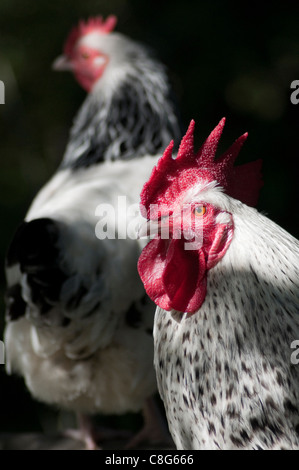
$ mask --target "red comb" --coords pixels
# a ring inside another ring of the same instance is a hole
[[[176,198],[202,179],[209,182],[216,181],[224,189],[225,193],[237,199],[250,206],[255,206],[258,200],[259,192],[262,185],[261,170],[261,160],[234,167],[234,163],[248,134],[246,133],[239,137],[233,144],[222,156],[215,160],[215,156],[217,148],[225,123],[224,117],[211,133],[198,152],[194,154],[194,133],[195,123],[192,119],[186,134],[183,138],[176,158],[172,158],[173,142],[169,145],[153,170],[149,181],[144,185],[141,195],[141,211],[144,217],[149,218],[150,205],[168,205],[174,202]]]
[[[78,25],[73,28],[69,34],[65,43],[64,49],[64,53],[67,57],[71,55],[74,47],[79,38],[91,32],[96,31],[102,34],[107,34],[114,30],[115,26],[117,22],[117,17],[113,15],[109,15],[106,20],[103,20],[103,17],[101,16],[90,18],[86,21],[80,21]]]

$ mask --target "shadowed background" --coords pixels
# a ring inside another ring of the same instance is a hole
[[[60,162],[74,115],[85,98],[85,93],[70,74],[52,72],[51,63],[62,51],[62,45],[70,29],[79,19],[100,14],[106,16],[112,13],[119,17],[116,30],[150,46],[167,67],[178,99],[185,129],[192,118],[196,120],[196,141],[198,146],[223,116],[228,118],[220,146],[218,156],[241,134],[248,130],[249,137],[238,159],[239,164],[262,157],[264,184],[258,208],[295,236],[299,237],[298,189],[299,105],[293,105],[290,100],[292,80],[299,80],[299,5],[284,3],[237,2],[216,0],[212,2],[192,1],[90,0],[40,1],[0,0],[0,78],[5,84],[5,105],[0,105],[0,205],[1,213],[0,254],[1,258],[0,285],[1,292],[0,335],[2,340],[4,317],[3,293],[5,282],[3,267],[5,253],[14,230],[21,221],[38,189],[50,178]],[[57,414],[32,400],[21,379],[6,376],[4,366],[0,365],[0,431],[29,431],[52,430]],[[135,426],[135,416],[128,416],[123,424]],[[115,419],[109,418],[109,424],[114,424]]]

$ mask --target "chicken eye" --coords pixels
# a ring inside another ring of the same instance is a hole
[[[81,52],[81,58],[86,59],[90,58],[89,57],[89,54],[87,52],[83,52],[82,54]]]
[[[202,217],[206,212],[206,207],[203,205],[199,205],[194,208],[193,212],[196,217]]]

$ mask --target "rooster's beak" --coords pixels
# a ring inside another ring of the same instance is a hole
[[[61,55],[54,61],[52,65],[52,69],[56,71],[71,71],[73,70],[73,66],[71,62],[68,60],[66,56],[62,55]]]
[[[158,234],[162,234],[162,238],[169,238],[169,233],[172,229],[172,217],[165,217],[161,220],[148,220],[143,224],[139,227],[139,229],[137,233],[137,238],[139,239],[148,237],[152,237]]]
[[[139,228],[137,234],[137,238],[139,239],[146,238],[152,234],[156,234],[159,233],[160,227],[160,225],[158,221],[152,220],[148,220],[142,224]]]

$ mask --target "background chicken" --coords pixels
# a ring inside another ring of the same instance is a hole
[[[155,153],[165,145],[172,135],[179,137],[180,129],[173,105],[169,97],[170,89],[163,67],[147,53],[144,48],[121,35],[112,32],[116,19],[111,16],[105,21],[100,18],[91,19],[72,30],[65,44],[65,55],[55,62],[55,68],[70,68],[89,94],[76,118],[61,166],[51,180],[37,195],[11,243],[6,260],[7,284],[6,301],[8,322],[5,333],[7,369],[22,375],[32,395],[42,401],[83,414],[96,412],[114,414],[140,410],[144,406],[145,428],[131,444],[136,444],[147,435],[155,411],[149,398],[157,388],[153,366],[152,328],[154,307],[145,294],[136,269],[137,260],[142,246],[135,238],[118,239],[119,221],[129,224],[134,220],[134,214],[119,213],[118,196],[125,196],[127,207],[137,202],[142,185],[149,175],[154,162],[150,156],[140,158]],[[95,212],[100,204],[108,204],[115,209],[115,218],[110,214],[107,225],[116,229],[116,239],[97,240],[95,230],[99,218]],[[90,448],[94,447],[96,437],[86,420],[81,417],[83,437]]]
[[[182,141],[176,160],[172,159],[172,146],[169,146],[153,171],[141,194],[142,214],[149,220],[142,232],[156,233],[155,237],[144,249],[139,260],[138,269],[147,292],[157,305],[154,331],[155,361],[159,390],[166,406],[169,428],[178,449],[299,449],[299,399],[298,395],[299,369],[291,360],[291,344],[299,337],[299,291],[298,278],[299,244],[297,240],[251,206],[256,204],[261,182],[259,161],[236,167],[232,166],[247,135],[241,136],[220,158],[213,160],[224,125],[223,119],[210,135],[196,155],[193,149],[194,121]],[[164,236],[168,229],[170,236]]]
[[[81,85],[89,93],[75,120],[71,133],[71,137],[64,156],[62,167],[68,166],[75,168],[86,166],[105,160],[128,159],[139,155],[156,154],[173,136],[177,140],[181,135],[173,100],[170,96],[171,92],[163,66],[151,57],[147,49],[118,33],[111,33],[116,23],[116,17],[110,15],[104,23],[101,17],[92,19],[86,23],[82,22],[71,31],[64,47],[64,54],[54,62],[53,67],[57,70],[70,70]]]

